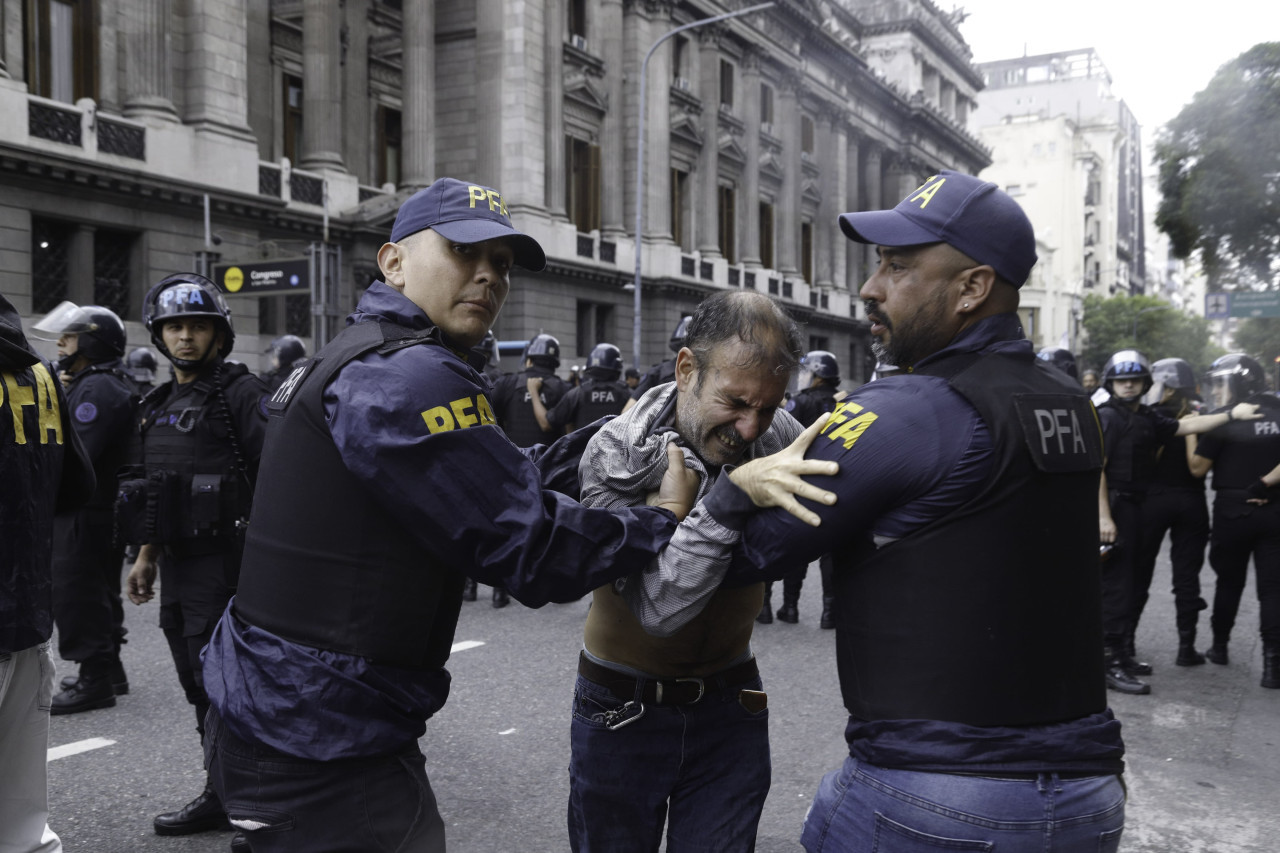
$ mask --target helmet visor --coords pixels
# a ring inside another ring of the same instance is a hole
[[[32,326],[33,336],[43,340],[56,340],[64,334],[76,334],[91,331],[94,325],[85,311],[71,301],[63,301],[38,322]]]
[[[1204,390],[1212,411],[1234,405],[1238,400],[1239,384],[1238,377],[1232,372],[1211,373],[1206,378]]]

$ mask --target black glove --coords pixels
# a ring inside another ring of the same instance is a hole
[[[1269,500],[1273,499],[1276,495],[1275,490],[1267,485],[1263,479],[1259,478],[1248,487],[1246,491],[1250,498],[1254,499]]]

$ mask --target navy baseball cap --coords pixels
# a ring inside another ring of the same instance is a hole
[[[981,264],[990,265],[1000,277],[1019,288],[1026,282],[1037,259],[1034,231],[1030,221],[1018,203],[993,183],[953,171],[940,171],[911,193],[892,210],[843,213],[839,218],[841,230],[853,241],[890,247],[903,247],[939,242],[947,243]]]
[[[545,253],[539,243],[531,237],[516,230],[512,225],[505,202],[497,190],[446,177],[437,179],[428,187],[413,194],[401,205],[392,228],[390,240],[395,243],[417,232],[430,228],[449,240],[461,243],[476,243],[502,237],[513,237],[514,263],[535,272],[546,267]]]

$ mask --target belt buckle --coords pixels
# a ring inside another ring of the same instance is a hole
[[[674,683],[696,683],[698,686],[698,695],[691,701],[686,704],[696,704],[702,699],[705,694],[705,683],[703,679],[698,677],[682,677],[673,679]],[[655,699],[658,704],[662,704],[663,690],[663,681],[658,681],[655,686]]]

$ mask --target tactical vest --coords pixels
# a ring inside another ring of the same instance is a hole
[[[1186,437],[1176,435],[1165,440],[1162,449],[1153,465],[1152,486],[1168,489],[1192,489],[1202,493],[1205,489],[1205,479],[1191,475],[1187,462]],[[1159,405],[1153,407],[1155,411],[1167,417],[1177,419],[1180,412],[1174,407]]]
[[[235,522],[247,516],[253,493],[235,449],[233,413],[215,384],[215,378],[225,387],[248,370],[242,365],[228,365],[219,361],[215,368],[204,371],[190,386],[168,383],[157,388],[140,403],[143,462],[149,484],[152,542],[168,544],[192,553],[228,550],[237,545]]]
[[[543,378],[543,385],[540,393],[545,407],[548,411],[556,405],[567,390],[567,384],[552,374],[531,370],[504,376],[495,389],[496,399],[492,401],[499,416],[499,425],[511,441],[519,447],[531,447],[538,444],[548,444],[556,438],[556,433],[544,431],[536,419],[531,402],[526,399],[527,395],[526,381],[530,375]]]
[[[806,428],[813,423],[821,414],[834,411],[836,405],[835,394],[836,388],[824,382],[823,384],[801,390],[794,398],[795,404],[790,413]]]
[[[93,497],[85,504],[84,509],[109,510],[114,506],[117,488],[117,472],[128,463],[130,428],[133,423],[139,397],[131,380],[123,371],[118,359],[111,362],[94,364],[77,374],[67,390],[68,405],[75,423],[75,413],[82,402],[91,402],[100,409],[107,406],[116,407],[116,412],[101,412],[100,417],[116,423],[115,418],[120,417],[120,441],[105,446],[97,459],[92,460],[97,482]]]
[[[895,542],[876,549],[869,538],[848,550],[835,552],[837,601],[837,662],[845,705],[852,716],[863,720],[928,719],[978,726],[1031,725],[1078,718],[1105,709],[1097,525],[1097,498],[1102,440],[1089,400],[1069,378],[1031,356],[953,355],[916,372],[942,376],[974,406],[992,434],[993,468],[975,497],[958,509]]]
[[[622,383],[616,380],[612,381],[587,378],[579,388],[579,405],[573,422],[576,428],[592,423],[602,417],[619,414],[629,397],[629,389]]]
[[[1123,491],[1144,491],[1153,479],[1158,448],[1153,419],[1147,414],[1151,411],[1142,405],[1137,412],[1131,411],[1123,404],[1111,399],[1102,405],[1118,411],[1123,427],[1113,432],[1115,436],[1110,445],[1105,448],[1107,483],[1109,489]]]
[[[438,330],[417,331],[371,320],[347,328],[310,361],[297,367],[268,403],[269,423],[235,605],[237,614],[249,623],[300,645],[359,656],[403,667],[440,669],[448,658],[459,612],[464,575],[430,563],[419,542],[345,466],[325,421],[322,395],[326,386],[344,365],[370,351],[387,353],[413,345],[442,346]]]

